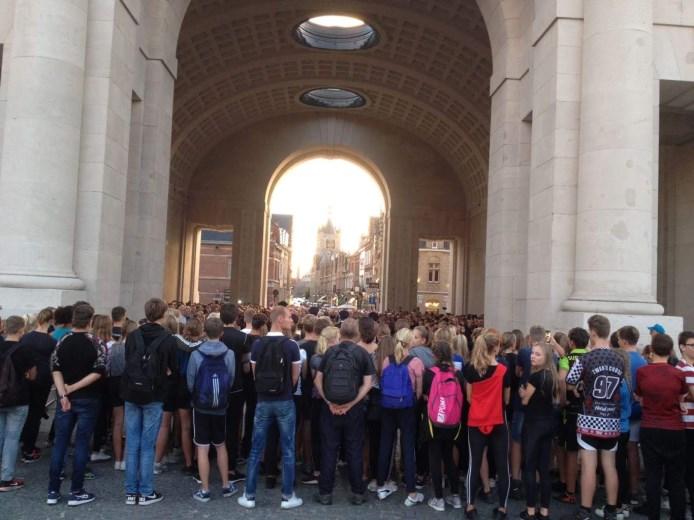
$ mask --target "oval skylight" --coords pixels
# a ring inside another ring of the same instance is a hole
[[[334,108],[338,109],[353,108],[358,108],[366,105],[366,100],[362,95],[350,90],[338,88],[321,88],[308,91],[301,95],[300,100],[303,104],[324,108]]]
[[[298,25],[295,30],[295,37],[302,44],[314,48],[328,50],[360,50],[368,48],[376,44],[378,39],[378,35],[374,28],[367,24],[362,20],[354,17],[335,15],[324,15],[310,18]]]

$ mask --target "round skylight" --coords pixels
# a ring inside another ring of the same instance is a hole
[[[298,25],[295,29],[294,34],[299,43],[312,48],[327,50],[350,51],[366,49],[376,44],[378,40],[378,35],[375,29],[360,19],[348,16],[330,15],[325,15],[310,18]]]
[[[300,100],[304,104],[317,107],[341,109],[350,108],[358,108],[366,105],[366,100],[362,95],[350,90],[338,88],[319,88],[308,91],[301,95]]]
[[[327,15],[310,18],[308,21],[313,24],[327,28],[352,28],[361,27],[365,25],[364,21],[355,17],[332,15]]]

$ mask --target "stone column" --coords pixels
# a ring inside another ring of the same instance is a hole
[[[59,304],[77,297],[77,293],[64,293],[84,289],[84,284],[75,274],[73,267],[76,202],[83,100],[88,0],[16,0],[11,51],[5,136],[0,173],[0,241],[0,299],[6,308],[29,310],[40,305]]]
[[[246,302],[259,302],[264,303],[266,299],[264,279],[267,266],[267,257],[265,253],[267,237],[266,228],[266,214],[264,206],[256,208],[244,208],[240,210],[240,218],[234,224],[234,236],[232,266],[232,277],[231,286],[233,298]]]
[[[655,300],[652,274],[655,268],[652,249],[655,239],[652,219],[656,209],[653,196],[654,140],[653,4],[651,0],[584,0],[582,99],[581,112],[576,234],[576,258],[574,292],[561,306],[566,311],[636,314],[662,314],[663,309]]]

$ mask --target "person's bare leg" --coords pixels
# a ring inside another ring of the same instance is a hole
[[[191,415],[191,411],[187,409],[179,409],[178,411],[181,435],[181,446],[186,467],[190,467],[193,463],[193,447],[192,436]]]
[[[112,412],[113,424],[112,434],[114,457],[115,461],[122,462],[124,454],[123,439],[124,408],[125,407],[120,406],[118,407],[114,407]]]
[[[618,497],[618,474],[616,468],[616,453],[614,452],[600,450],[601,465],[603,470],[607,500],[607,505],[616,506]]]
[[[196,446],[198,471],[201,481],[201,489],[206,492],[209,492],[209,475],[210,471],[209,456],[209,446]],[[219,459],[219,452],[218,457]]]
[[[163,412],[161,426],[158,435],[156,445],[155,462],[160,464],[168,449],[169,433],[171,425],[172,412]]]
[[[223,443],[219,446],[215,445],[215,449],[217,450],[217,465],[220,475],[222,482],[222,486],[226,488],[229,484],[228,467],[228,457],[226,445]],[[209,469],[209,461],[208,463],[208,471]]]
[[[598,455],[597,452],[580,449],[581,463],[581,493],[580,500],[581,506],[587,509],[591,509],[593,501],[596,485],[596,475]]]
[[[512,441],[511,444],[511,477],[513,480],[520,481],[522,478],[521,468],[522,456],[522,447],[520,442]]]

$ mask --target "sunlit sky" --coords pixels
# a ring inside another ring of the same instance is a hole
[[[357,164],[344,159],[315,158],[296,164],[286,171],[277,183],[270,199],[270,211],[275,214],[293,214],[292,259],[292,276],[303,275],[310,273],[313,257],[316,251],[317,230],[330,217],[335,225],[341,232],[341,247],[344,251],[353,252],[359,247],[360,237],[368,231],[369,217],[380,215],[384,210],[384,199],[380,188],[370,173]]]

